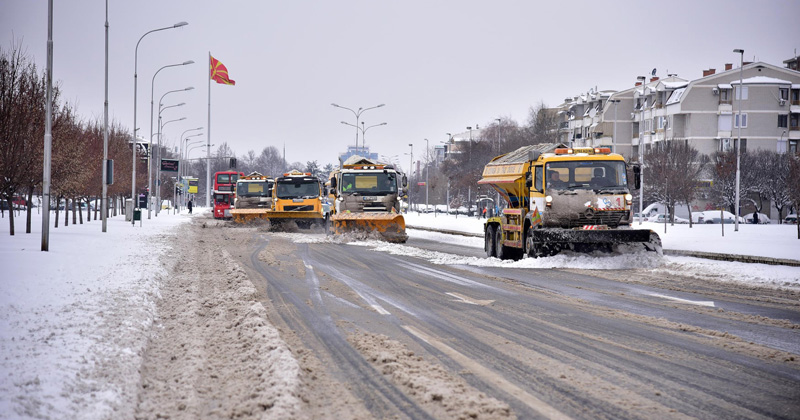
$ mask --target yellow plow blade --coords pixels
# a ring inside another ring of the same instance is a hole
[[[232,218],[236,223],[245,224],[262,219],[268,219],[269,210],[265,209],[231,209],[230,212]]]
[[[378,232],[387,242],[405,243],[408,237],[406,233],[403,215],[390,213],[346,213],[342,214],[337,214],[331,217],[331,223],[334,234],[344,234],[354,232]]]

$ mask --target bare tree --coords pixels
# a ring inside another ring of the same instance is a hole
[[[778,218],[782,222],[784,208],[790,204],[789,189],[788,181],[790,156],[785,153],[780,153],[761,150],[755,153],[755,166],[758,170],[760,176],[758,177],[757,186],[759,192],[763,197],[767,198],[778,211]]]
[[[800,212],[800,153],[789,157],[788,167],[789,166],[787,182],[788,188],[788,195],[793,206],[796,212]],[[800,239],[800,220],[796,220],[798,239]]]
[[[712,185],[710,190],[713,200],[719,204],[728,207],[731,212],[735,214],[735,205],[736,187],[735,183],[736,163],[736,156],[735,152],[730,151],[726,152],[716,152],[713,156]]]
[[[697,182],[709,160],[707,156],[703,155],[683,141],[660,142],[657,147],[648,152],[645,158],[647,174],[646,179],[650,179],[646,193],[651,200],[665,203],[671,220],[674,225],[675,205],[682,203],[687,205],[691,228],[691,203],[695,200],[697,193]]]

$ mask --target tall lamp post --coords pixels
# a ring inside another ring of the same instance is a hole
[[[413,172],[413,144],[408,144],[410,148],[410,155],[409,176],[408,175],[410,187],[409,185],[409,193],[408,191],[409,201],[408,212],[412,211],[411,210],[412,196],[412,190],[413,184],[411,181],[411,176]]]
[[[161,193],[160,183],[161,175],[160,164],[161,158],[160,143],[160,138],[163,133],[163,127],[169,123],[179,121],[186,120],[186,117],[182,117],[180,118],[167,121],[160,125],[159,134],[159,142],[158,140],[159,148],[159,161],[157,175],[158,173],[158,184],[156,189],[156,193],[157,201],[158,205],[156,209],[156,217],[160,213],[161,205],[161,198],[160,191]],[[160,114],[159,116],[159,122],[161,121]],[[183,104],[178,105],[184,105]]]
[[[199,134],[195,134],[185,137],[184,137],[188,132],[201,130],[204,128],[202,127],[198,127],[196,128],[188,129],[183,132],[180,137],[180,141],[179,146],[180,146],[179,153],[180,158],[183,159],[183,154],[185,150],[185,144],[189,137],[195,137]],[[183,175],[182,169],[179,173],[179,175]]]
[[[188,22],[182,21],[171,26],[155,29],[147,32],[141,36],[136,45],[135,52],[134,86],[134,107],[133,130],[133,135],[134,139],[133,143],[132,164],[132,191],[133,209],[138,205],[136,194],[136,167],[137,159],[136,142],[137,120],[137,110],[138,64],[138,48],[140,43],[144,37],[151,33],[164,30],[176,28],[188,25]]]
[[[639,139],[638,146],[639,164],[641,169],[640,172],[639,205],[639,224],[641,225],[643,221],[643,197],[644,175],[644,160],[643,156],[644,146],[644,104],[640,101],[641,105]],[[637,80],[641,81],[642,91],[641,99],[644,100],[646,84],[646,76],[638,76]]]
[[[359,119],[361,114],[365,111],[385,106],[385,104],[381,104],[371,107],[365,108],[359,107],[357,111],[334,103],[330,103],[334,107],[348,110],[352,112],[356,118],[356,122],[355,127],[357,128],[356,133],[356,141],[355,145],[358,149],[358,133],[360,128],[359,125]]]
[[[429,159],[430,154],[429,145],[429,139],[425,138],[426,145],[425,164],[425,171],[426,179],[425,177],[426,189],[426,206],[425,211],[428,212],[428,207],[429,203],[428,201],[429,191],[428,178],[430,162]]]
[[[620,101],[620,99],[609,99],[608,102],[613,103],[614,107],[614,120],[613,124],[612,145],[612,153],[616,153],[616,144],[617,110],[617,105]]]
[[[153,99],[154,91],[154,83],[156,75],[162,70],[166,68],[190,64],[195,63],[191,60],[182,63],[169,65],[161,67],[154,75],[151,84],[151,108],[150,131],[150,138],[152,139],[153,135],[153,109],[154,103]],[[154,170],[153,162],[151,162],[152,150],[152,141],[148,153],[148,191],[152,191],[152,174]],[[190,86],[184,89],[170,91],[161,96],[160,105],[161,108],[161,101],[166,94],[174,92],[193,90],[195,88]],[[150,219],[152,206],[148,204],[148,219]],[[160,140],[159,145],[160,147]]]
[[[362,126],[361,127],[348,123],[344,121],[341,121],[341,124],[355,127],[362,132],[362,146],[361,150],[365,152],[366,154],[365,143],[365,134],[367,130],[374,127],[387,125],[388,123],[384,122],[382,123],[364,127],[364,122],[361,122]]]
[[[736,149],[736,158],[735,205],[735,231],[738,231],[739,227],[740,203],[740,167],[741,145],[741,128],[743,124],[741,111],[743,96],[743,57],[744,49],[734,49],[733,52],[740,54],[740,79],[738,99],[738,129]]]

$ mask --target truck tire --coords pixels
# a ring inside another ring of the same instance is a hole
[[[502,245],[503,240],[502,239],[503,233],[502,226],[497,226],[495,232],[495,239],[496,257],[502,260],[506,260],[512,258],[512,250],[506,246]]]
[[[495,225],[487,225],[485,232],[485,246],[484,248],[488,258],[497,257],[496,250]]]

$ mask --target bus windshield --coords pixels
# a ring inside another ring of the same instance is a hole
[[[575,161],[553,162],[547,164],[545,169],[546,177],[546,188],[555,190],[591,189],[596,191],[609,190],[613,191],[628,190],[625,162],[619,161],[594,161]]]
[[[287,181],[279,181],[276,185],[276,194],[277,198],[282,199],[307,198],[314,198],[319,197],[320,191],[319,182],[311,180],[301,180],[297,181],[293,180]]]
[[[255,181],[241,182],[237,183],[237,197],[271,197],[273,182],[264,180],[262,181]]]
[[[344,193],[356,193],[370,195],[384,195],[397,193],[396,173],[370,172],[367,173],[342,173],[341,191]]]

